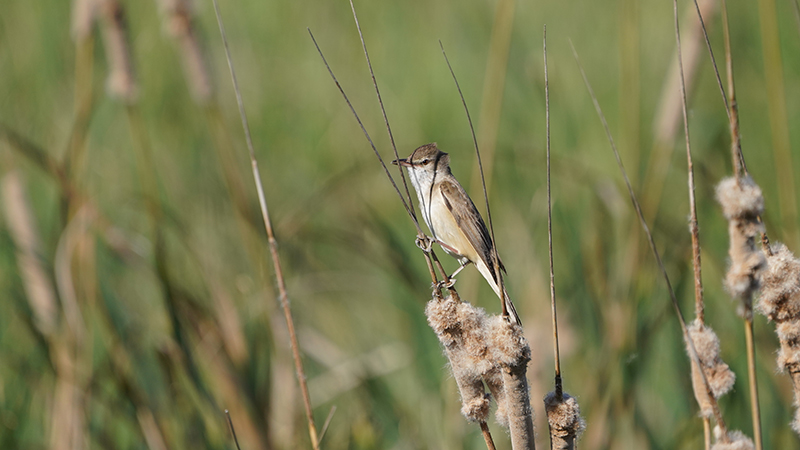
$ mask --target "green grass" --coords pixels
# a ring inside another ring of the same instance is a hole
[[[191,100],[177,53],[153,2],[125,2],[140,93],[136,107],[154,155],[149,174],[157,184],[163,215],[157,224],[164,245],[157,244],[124,105],[104,95],[107,64],[100,32],[95,31],[93,92],[82,175],[73,181],[140,254],[122,259],[95,231],[82,234],[88,250],[71,261],[86,335],[81,351],[82,411],[89,448],[147,449],[137,409],[153,413],[169,448],[233,448],[222,410],[230,408],[244,448],[310,448],[260,217],[240,220],[227,189],[207,112]],[[508,269],[509,290],[522,317],[534,355],[529,372],[540,446],[547,447],[542,397],[553,387],[547,266],[542,25],[547,23],[552,117],[554,247],[565,389],[577,398],[589,425],[580,448],[699,449],[703,437],[678,324],[625,192],[611,152],[568,46],[574,41],[638,191],[649,188],[646,170],[654,145],[653,124],[674,46],[671,2],[645,1],[628,12],[630,2],[518,2],[515,7],[490,192],[498,248]],[[392,155],[347,2],[243,2],[220,4],[250,122],[310,381],[318,426],[334,404],[338,408],[322,446],[329,448],[485,448],[478,427],[463,420],[454,380],[422,311],[430,293],[425,262],[414,244],[414,229],[315,51],[305,28],[310,27],[384,157]],[[480,206],[480,186],[470,185],[475,161],[466,117],[438,46],[441,38],[458,77],[477,127],[489,118],[479,116],[496,2],[357,2],[361,23],[401,156],[432,140],[451,155],[453,170]],[[0,18],[0,121],[60,161],[67,151],[75,117],[75,43],[70,39],[69,2],[5,0]],[[720,402],[730,427],[751,434],[743,326],[721,285],[727,257],[727,227],[713,198],[713,186],[730,171],[727,121],[705,49],[689,104],[695,166],[708,321],[721,336],[723,356],[738,375],[736,388]],[[48,448],[57,373],[51,344],[34,326],[6,220],[0,223],[0,448]],[[729,4],[744,153],[750,171],[765,192],[767,231],[777,241],[797,225],[781,223],[764,77],[757,4]],[[685,162],[678,134],[652,229],[687,316],[693,303]],[[197,29],[205,48],[235,170],[253,212],[257,206],[239,120],[210,1],[196,3]],[[0,170],[20,170],[40,232],[44,267],[53,275],[56,251],[69,217],[56,181],[7,144],[0,143]],[[787,426],[792,417],[789,377],[775,373],[773,327],[760,315],[755,324],[766,448],[790,448],[798,442]],[[777,4],[794,175],[798,175],[797,137],[800,43],[791,4]],[[499,302],[472,267],[458,277],[461,296],[497,313]],[[720,17],[707,18],[718,60],[723,61]],[[504,432],[492,424],[497,448],[508,448]],[[59,309],[59,337],[72,336]],[[234,319],[225,320],[219,305],[231,304]]]

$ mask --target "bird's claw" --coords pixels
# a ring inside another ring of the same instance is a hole
[[[433,240],[427,236],[417,237],[415,241],[416,246],[422,250],[426,253],[430,253],[432,250]]]

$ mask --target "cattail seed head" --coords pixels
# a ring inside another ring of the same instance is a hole
[[[585,422],[580,413],[580,408],[576,399],[566,393],[559,399],[555,392],[549,392],[544,399],[545,409],[549,423],[552,440],[571,441],[577,438],[580,433],[585,429]],[[554,449],[561,447],[554,445]]]
[[[484,375],[484,380],[497,406],[495,412],[495,419],[498,424],[504,428],[508,429],[509,427],[506,399],[506,395],[501,370],[496,367]]]
[[[489,346],[492,352],[492,359],[503,366],[515,367],[527,364],[531,357],[530,348],[523,334],[522,327],[515,323],[511,323],[502,316],[493,316],[487,320],[487,338],[490,343]]]
[[[761,235],[764,231],[764,227],[759,218],[764,209],[764,200],[760,189],[749,176],[739,178],[731,177],[722,180],[716,188],[717,198],[723,209],[723,213],[729,222],[729,232],[730,244],[729,251],[730,265],[725,280],[725,286],[732,296],[741,299],[745,307],[742,313],[750,315],[751,311],[750,304],[752,296],[759,287],[759,275],[766,265],[766,260],[763,254],[758,248]]]
[[[721,205],[726,219],[731,220],[753,218],[762,214],[764,210],[764,199],[760,188],[749,175],[741,178],[731,177],[723,179],[718,185],[716,189],[717,200]]]
[[[761,276],[761,294],[756,306],[756,310],[770,319],[779,322],[800,319],[800,262],[783,243],[774,243],[771,247],[771,254],[767,259],[767,266]]]
[[[479,378],[473,380],[469,385],[463,386],[459,385],[462,403],[461,413],[470,421],[475,422],[485,422],[489,419],[490,403],[490,399],[489,395],[485,393],[483,381]]]
[[[723,433],[719,426],[715,426],[714,433],[716,440],[716,442],[712,445],[711,450],[753,450],[755,447],[751,439],[740,431],[728,431],[726,437],[728,439],[723,439]]]
[[[697,319],[688,325],[687,330],[691,339],[714,398],[718,398],[731,390],[735,381],[735,375],[721,358],[720,353],[720,343],[718,337],[711,328],[706,326]],[[690,359],[692,363],[692,381],[693,389],[703,417],[711,417],[713,413],[712,406],[702,375],[690,353]],[[687,353],[691,352],[687,342]]]

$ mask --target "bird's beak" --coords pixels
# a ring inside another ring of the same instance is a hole
[[[405,167],[410,167],[413,165],[406,160],[408,159],[396,159],[398,160],[393,160],[392,163],[394,165],[399,165]]]

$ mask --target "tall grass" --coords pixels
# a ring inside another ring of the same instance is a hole
[[[234,448],[223,412],[229,408],[242,448],[311,448],[269,259],[268,240],[257,224],[256,193],[248,187],[249,168],[211,3],[197,1],[186,17],[158,2],[123,2],[137,84],[135,120],[104,88],[112,64],[103,32],[71,25],[69,2],[5,1],[0,19],[0,173],[17,202],[3,198],[0,226],[0,309],[0,448]],[[553,364],[548,280],[544,86],[540,29],[547,22],[552,139],[553,248],[559,311],[560,360],[570,394],[578,399],[588,424],[579,448],[698,449],[704,441],[681,335],[632,210],[568,47],[568,36],[579,50],[613,133],[622,135],[622,153],[642,201],[681,307],[692,308],[694,294],[684,160],[673,153],[676,138],[662,139],[655,119],[678,94],[667,75],[675,48],[671,4],[647,0],[628,15],[604,3],[526,2],[462,2],[355,3],[399,153],[433,141],[451,154],[454,173],[467,183],[475,160],[461,105],[437,43],[445,42],[467,101],[479,114],[478,141],[485,142],[490,196],[497,246],[509,271],[505,279],[532,349],[527,379],[534,408],[552,387]],[[255,141],[270,145],[256,151],[280,249],[308,379],[313,417],[320,424],[335,405],[323,448],[486,448],[481,430],[461,418],[459,396],[436,337],[426,323],[423,298],[432,280],[413,240],[416,232],[328,77],[304,29],[312,28],[383,156],[391,152],[347,2],[242,2],[221,5]],[[791,4],[775,4],[775,12],[745,3],[727,5],[746,167],[765,195],[764,221],[773,240],[792,242],[797,227],[785,189],[797,168],[787,160],[797,161],[791,126],[800,116],[795,100],[800,43]],[[693,63],[687,82],[704,281],[705,312],[722,342],[722,357],[740,377],[732,394],[720,400],[728,427],[751,433],[743,327],[722,286],[729,239],[712,188],[731,171],[728,122],[708,58],[702,51]],[[764,448],[793,448],[791,378],[774,372],[777,339],[765,317],[756,315],[753,323]],[[474,269],[467,268],[459,275],[459,293],[492,313],[500,313],[496,299]],[[200,49],[208,70],[207,85],[189,77],[188,47]],[[723,48],[720,20],[709,6],[707,24],[714,50]],[[764,94],[777,76],[783,76],[785,109]],[[195,43],[164,25],[190,16]],[[778,23],[761,47],[762,17],[771,14]],[[491,419],[487,424],[499,448],[509,448],[503,433]],[[143,142],[152,149],[152,161],[136,169]],[[154,226],[149,206],[156,199],[163,209]],[[539,413],[534,423],[543,440],[547,415]],[[30,231],[39,238],[20,242],[15,227]],[[685,47],[695,25],[683,15]],[[158,181],[154,192],[141,183],[144,175]],[[443,258],[447,272],[457,266]]]

